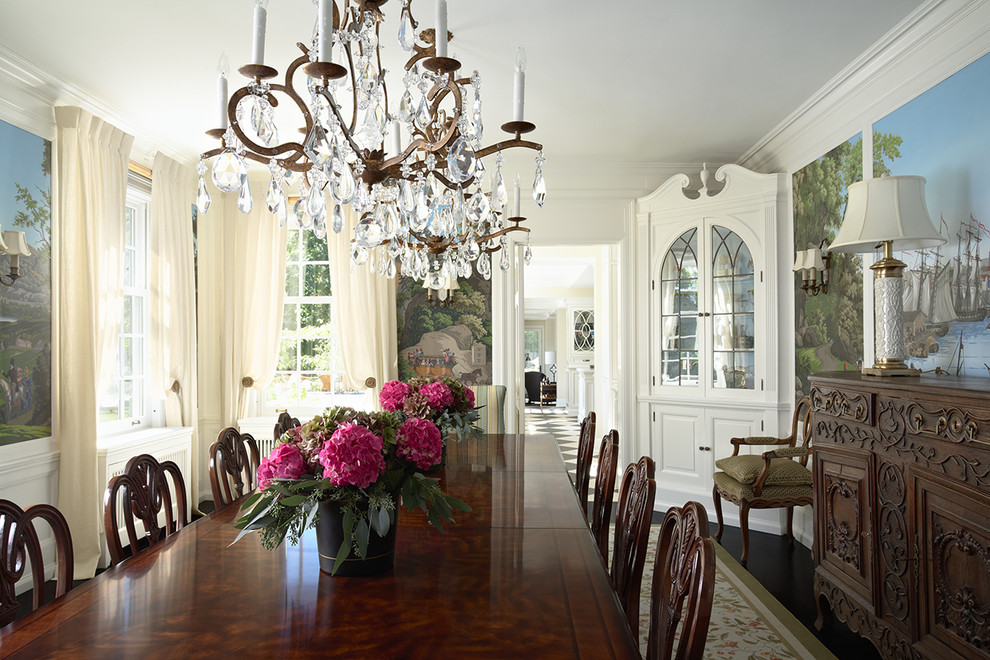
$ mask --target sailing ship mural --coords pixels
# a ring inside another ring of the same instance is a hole
[[[926,177],[926,199],[930,216],[947,243],[934,248],[896,253],[908,266],[904,274],[904,321],[909,365],[931,373],[990,378],[990,196],[986,180],[990,167],[990,118],[977,109],[990,105],[990,55],[984,56],[874,124],[874,131],[896,134],[902,138],[898,156],[890,165],[891,174],[914,174]]]

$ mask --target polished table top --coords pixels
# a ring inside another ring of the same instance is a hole
[[[349,656],[355,658],[550,657],[577,658],[638,657],[637,645],[616,599],[552,436],[496,435],[450,447],[443,476],[445,491],[468,502],[475,510],[460,514],[444,535],[428,525],[424,514],[401,509],[394,569],[375,577],[339,578],[320,573],[312,529],[296,547],[284,545],[274,551],[263,550],[255,533],[228,547],[238,532],[231,524],[239,508],[232,505],[190,525],[160,545],[105,572],[57,600],[0,630],[0,655],[11,658],[70,657],[216,657],[220,652],[243,657],[304,657]]]

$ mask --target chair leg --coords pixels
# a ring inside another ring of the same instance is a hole
[[[748,525],[749,503],[744,500],[740,503],[740,525],[742,537],[742,554],[740,562],[741,566],[746,566],[748,561],[749,549],[749,532]]]
[[[790,545],[793,545],[794,541],[793,528],[793,520],[794,508],[795,507],[791,506],[786,507],[787,525],[787,533]]]
[[[716,485],[713,489],[713,497],[717,520],[718,525],[715,537],[716,541],[720,542],[723,532],[723,517],[720,493]]]

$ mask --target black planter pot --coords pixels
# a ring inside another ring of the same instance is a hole
[[[338,551],[343,543],[343,510],[334,502],[320,502],[318,512],[319,517],[316,527],[317,542],[321,572],[337,576],[352,577],[373,575],[392,569],[394,562],[397,524],[392,524],[384,538],[378,535],[375,529],[371,529],[366,555],[364,559],[359,558],[352,550],[335,574],[333,569]]]

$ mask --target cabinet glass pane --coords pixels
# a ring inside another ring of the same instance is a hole
[[[590,310],[576,311],[574,315],[574,324],[573,347],[574,351],[589,351],[594,350],[594,312]]]
[[[678,237],[665,256],[661,270],[660,304],[661,358],[661,384],[679,386],[696,386],[698,382],[698,262],[697,258],[698,244],[697,228],[693,228]]]
[[[754,263],[749,249],[739,236],[726,228],[715,225],[712,229],[712,334],[713,359],[712,364],[712,383],[715,388],[736,389],[755,389],[754,346]]]

